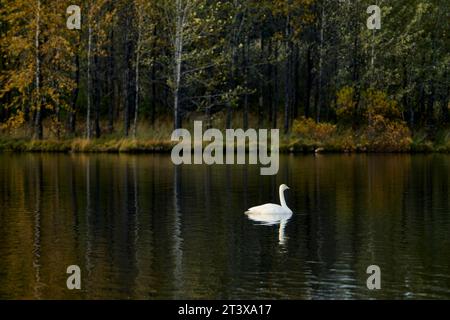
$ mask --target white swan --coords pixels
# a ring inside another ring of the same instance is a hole
[[[284,193],[285,189],[286,190],[290,188],[283,183],[279,188],[279,196],[281,205],[271,203],[258,206],[250,208],[245,212],[249,218],[254,221],[261,222],[265,224],[276,224],[287,221],[292,215],[292,211],[288,207],[285,200]]]

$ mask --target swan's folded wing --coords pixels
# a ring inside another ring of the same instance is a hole
[[[249,208],[246,212],[246,214],[282,214],[283,212],[283,210],[281,206],[276,204],[272,204],[268,203],[270,204],[266,204]]]

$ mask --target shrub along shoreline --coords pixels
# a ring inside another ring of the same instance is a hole
[[[280,153],[313,153],[317,152],[328,153],[450,153],[450,129],[441,129],[431,133],[424,130],[411,131],[404,121],[391,117],[385,112],[378,111],[369,113],[356,127],[350,123],[334,124],[325,122],[316,123],[313,119],[302,117],[294,121],[290,133],[280,135]],[[50,136],[43,140],[28,139],[25,131],[14,132],[3,132],[0,136],[0,152],[49,152],[72,153],[170,153],[176,143],[169,140],[172,131],[171,122],[162,122],[152,127],[145,126],[145,123],[141,124],[141,134],[136,138],[124,138],[116,133],[105,135],[97,139],[90,139],[63,137],[59,139]],[[219,128],[224,128],[223,124],[215,122],[214,127]],[[209,142],[204,142],[205,147]]]
[[[134,139],[130,138],[126,139],[109,138],[93,139],[89,140],[85,139],[66,139],[58,140],[54,139],[40,140],[13,138],[0,138],[0,152],[7,152],[22,153],[26,152],[59,153],[170,153],[175,143],[171,141],[144,139]],[[434,143],[427,140],[419,141],[409,140],[393,145],[380,145],[371,141],[367,142],[365,135],[346,131],[322,140],[316,140],[309,137],[299,138],[294,136],[282,137],[280,141],[280,153],[291,153],[296,154],[307,153],[450,153],[450,143]]]

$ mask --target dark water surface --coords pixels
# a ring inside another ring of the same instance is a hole
[[[54,299],[123,298],[127,299],[194,298],[286,298],[290,299],[419,298],[450,298],[450,200],[449,195],[450,155],[369,155],[281,156],[279,175],[272,177],[260,177],[258,166],[173,166],[169,156],[153,155],[98,155],[0,154],[0,298]],[[269,202],[278,202],[278,186],[284,182],[292,188],[287,193],[287,202],[294,214],[281,235],[278,226],[261,226],[247,219],[243,212],[249,207]],[[66,267],[76,264],[82,269],[82,291],[69,291],[66,286]],[[366,268],[373,264],[380,266],[382,274],[382,290],[370,291],[366,288]]]

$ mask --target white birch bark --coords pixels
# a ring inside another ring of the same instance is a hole
[[[181,123],[180,114],[180,100],[179,95],[181,83],[181,72],[183,49],[183,32],[185,16],[185,6],[183,6],[183,0],[176,0],[176,25],[174,47],[175,51],[174,58],[174,62],[175,66],[174,71],[174,126],[177,130]]]

